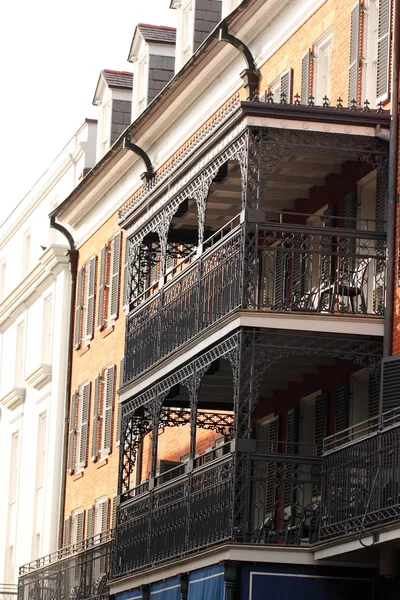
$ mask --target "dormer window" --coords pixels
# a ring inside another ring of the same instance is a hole
[[[137,79],[138,99],[138,114],[141,114],[146,107],[147,103],[147,90],[148,86],[147,67],[147,52],[138,61]]]
[[[103,106],[102,113],[102,127],[101,131],[102,139],[102,143],[104,147],[105,153],[109,146],[110,136],[111,122],[110,118],[111,112],[111,101],[109,101]]]
[[[190,58],[192,54],[193,50],[193,36],[192,13],[192,0],[189,0],[183,4],[182,9],[182,45],[183,63],[185,64]]]

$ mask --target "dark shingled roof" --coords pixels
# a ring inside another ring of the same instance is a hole
[[[159,26],[140,23],[137,27],[146,42],[166,43],[171,44],[175,44],[176,40],[176,29],[171,27],[163,26]]]
[[[109,87],[114,88],[119,88],[132,89],[133,81],[133,74],[129,72],[121,71],[116,71],[107,69],[103,69],[102,73],[106,82]]]

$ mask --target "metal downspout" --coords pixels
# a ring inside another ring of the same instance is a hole
[[[62,548],[63,538],[64,508],[65,500],[66,480],[68,439],[69,419],[71,388],[73,345],[74,319],[74,312],[78,259],[78,255],[73,238],[69,231],[63,226],[55,221],[55,216],[50,215],[50,228],[55,229],[64,235],[68,241],[70,248],[68,252],[70,259],[71,289],[70,300],[70,318],[67,355],[68,355],[65,395],[64,434],[63,432],[62,453],[61,478],[61,487],[59,517],[58,548]]]
[[[397,264],[397,254],[395,246],[396,232],[397,177],[398,151],[398,122],[399,118],[398,93],[399,77],[400,55],[400,2],[396,0],[394,6],[393,50],[392,88],[391,103],[392,101],[390,132],[389,162],[388,198],[387,221],[388,225],[387,234],[388,263],[387,268],[387,295],[384,326],[384,356],[392,356],[393,325],[395,285],[395,268]]]

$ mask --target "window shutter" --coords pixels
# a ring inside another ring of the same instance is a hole
[[[277,476],[277,462],[268,461],[267,466],[267,479],[265,489],[265,511],[272,511],[275,505],[275,492],[276,484],[274,480]],[[277,445],[279,434],[279,417],[277,416],[269,423],[268,440],[268,453],[277,453]]]
[[[115,529],[116,525],[116,515],[118,503],[118,495],[115,495],[112,500],[112,508],[111,519],[111,523],[110,525],[112,529]]]
[[[76,543],[79,544],[83,541],[84,537],[84,512],[83,510],[77,514],[76,517],[77,521],[76,530]]]
[[[382,361],[381,388],[381,392],[382,412],[399,407],[400,405],[400,355],[385,357]]]
[[[79,456],[79,467],[84,468],[87,463],[88,437],[88,427],[89,411],[90,397],[91,383],[89,382],[80,387],[80,399],[81,421],[80,441]]]
[[[94,506],[90,506],[87,510],[87,538],[92,538],[94,535],[94,522],[95,510]]]
[[[106,453],[111,451],[112,429],[112,421],[114,397],[115,366],[113,365],[108,367],[105,374],[103,401],[104,430],[103,451]]]
[[[356,224],[355,220],[357,216],[357,192],[351,191],[344,196],[343,199],[342,214],[343,212],[343,227],[349,229],[356,229]]]
[[[297,448],[296,443],[298,440],[298,423],[297,412],[295,407],[287,412],[287,427],[286,436],[287,454],[293,454],[297,453]]]
[[[124,274],[123,303],[125,308],[129,311],[130,295],[129,269],[129,246],[130,246],[128,238],[126,238],[125,245],[124,269]]]
[[[308,104],[309,98],[312,92],[312,50],[311,47],[303,57],[302,61],[301,82],[301,102],[304,106]]]
[[[98,374],[95,380],[95,388],[94,407],[92,425],[93,436],[92,437],[92,462],[96,461],[97,457],[98,448],[99,448],[98,440],[99,418],[99,411],[100,393],[101,379]]]
[[[336,390],[335,420],[335,432],[341,431],[348,428],[349,424],[349,385],[347,381],[346,383],[340,386]]]
[[[117,233],[114,237],[111,243],[111,254],[110,277],[110,302],[109,307],[110,315],[110,319],[115,320],[118,316],[119,292],[120,267],[121,259],[121,233]]]
[[[77,413],[77,393],[73,392],[71,400],[70,418],[69,437],[69,441],[68,464],[68,472],[72,473],[74,469],[76,457],[76,446],[75,448],[76,440],[76,435]]]
[[[65,548],[71,545],[71,524],[72,520],[70,515],[69,517],[65,518],[64,521],[63,545],[64,549]]]
[[[368,398],[369,418],[370,419],[378,415],[379,413],[380,389],[380,379],[379,375],[375,376],[369,372],[369,394]]]
[[[348,103],[349,107],[352,100],[356,100],[358,106],[361,102],[360,85],[360,73],[362,41],[361,37],[362,33],[361,21],[362,17],[362,0],[358,0],[356,6],[352,9],[351,14],[350,39],[349,67]]]
[[[293,84],[292,86],[293,78],[293,69],[289,69],[281,74],[280,78],[280,82],[281,94],[285,95],[284,97],[287,103],[292,103],[292,92]]]
[[[390,34],[391,6],[392,0],[379,0],[378,29],[377,67],[377,75],[376,102],[384,101],[389,98],[389,87],[390,71],[389,67],[390,55]]]
[[[327,428],[328,400],[328,394],[324,393],[317,397],[315,403],[315,421],[314,438],[314,442],[317,447],[317,453],[319,456],[322,452],[323,441],[326,436]]]
[[[109,528],[109,507],[110,503],[109,499],[108,499],[103,502],[102,502],[100,506],[101,514],[100,520],[101,526],[101,531],[102,533],[106,532]]]
[[[107,250],[107,246],[103,246],[101,253],[100,278],[99,296],[98,315],[97,325],[98,329],[102,329],[104,325],[105,317],[104,319],[105,307],[105,298],[106,272]]]
[[[80,346],[82,327],[82,314],[83,290],[83,275],[85,269],[81,268],[78,273],[77,289],[76,296],[75,321],[74,349],[76,349]]]
[[[88,262],[86,266],[86,313],[85,336],[86,340],[91,340],[93,338],[94,330],[94,314],[95,292],[95,283],[96,267],[97,257],[93,256]]]

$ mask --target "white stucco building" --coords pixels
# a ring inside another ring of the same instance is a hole
[[[0,474],[2,485],[0,496],[0,582],[7,584],[17,583],[19,565],[54,551],[58,546],[58,532],[62,484],[63,437],[69,338],[71,284],[69,245],[65,237],[54,229],[50,229],[48,214],[64,199],[95,164],[97,121],[87,119],[30,191],[0,226],[0,449],[1,455]]]

